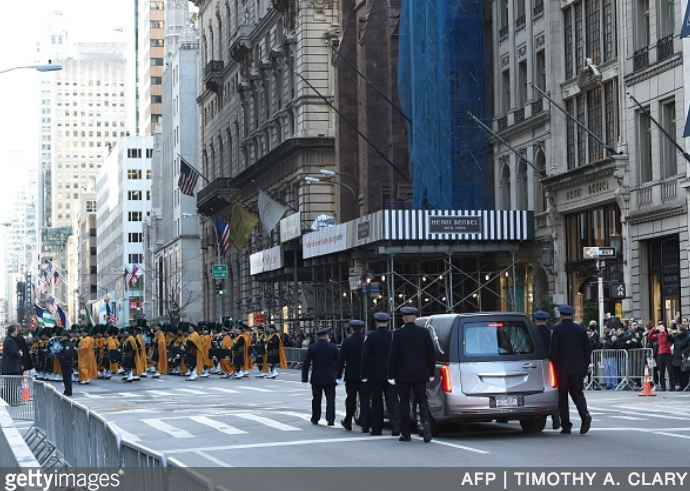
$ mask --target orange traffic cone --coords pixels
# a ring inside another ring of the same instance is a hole
[[[656,396],[656,394],[651,392],[651,385],[649,377],[649,372],[648,365],[645,365],[644,376],[643,390],[641,394],[638,395],[641,396]]]
[[[31,393],[28,379],[27,372],[24,372],[22,387],[21,402],[26,402],[30,401],[31,397]]]

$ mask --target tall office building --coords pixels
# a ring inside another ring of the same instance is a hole
[[[138,74],[137,78],[138,90],[138,105],[139,115],[138,128],[142,135],[150,135],[154,133],[162,113],[162,79],[164,68],[164,47],[165,1],[157,1],[141,0],[138,4],[138,27],[137,42]],[[182,4],[186,7],[187,1],[176,0],[173,4]]]
[[[52,155],[52,164],[50,174],[45,174],[45,188],[50,190],[50,220],[44,221],[44,225],[55,227],[71,226],[72,220],[72,211],[77,209],[80,192],[86,188],[90,178],[94,177],[117,140],[128,133],[125,88],[125,43],[77,43],[74,57],[55,61],[63,66],[62,70],[54,73],[51,100],[52,135],[50,148]]]

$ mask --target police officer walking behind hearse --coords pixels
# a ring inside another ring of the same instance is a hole
[[[363,382],[369,382],[371,391],[371,435],[376,436],[382,434],[384,416],[383,411],[383,401],[384,395],[392,429],[392,436],[400,436],[400,410],[398,397],[395,388],[387,382],[388,363],[393,333],[388,327],[390,316],[384,312],[378,312],[373,315],[375,322],[375,330],[368,334],[364,342],[361,365],[361,378]]]
[[[370,392],[368,383],[362,381],[360,377],[361,369],[362,351],[365,338],[362,330],[365,324],[363,321],[354,319],[349,321],[352,332],[342,343],[337,363],[337,380],[343,380],[343,370],[346,392],[346,399],[345,403],[346,411],[345,419],[341,420],[341,425],[348,431],[352,431],[352,422],[357,405],[357,400],[359,396],[360,406],[359,423],[362,428],[362,432],[368,432],[370,415]]]
[[[590,357],[590,346],[587,334],[583,326],[573,321],[572,317],[575,312],[574,308],[568,305],[562,305],[558,307],[560,315],[560,322],[554,325],[549,354],[549,359],[553,363],[556,372],[559,395],[559,410],[561,421],[561,434],[571,434],[572,423],[570,422],[568,396],[570,396],[575,404],[582,421],[579,434],[587,433],[591,424],[591,417],[588,411],[585,397],[583,393],[583,381],[588,369]]]
[[[62,371],[63,377],[64,390],[63,394],[66,396],[72,396],[72,380],[74,359],[77,357],[73,342],[71,342],[69,332],[63,329],[60,341],[61,348],[58,357]]]
[[[388,369],[388,380],[393,385],[397,384],[399,388],[400,404],[400,428],[401,432],[400,441],[411,441],[409,418],[410,408],[410,392],[414,393],[414,401],[419,407],[419,413],[422,424],[424,442],[430,442],[432,438],[430,423],[430,416],[426,392],[426,382],[434,380],[435,364],[435,352],[432,340],[428,330],[415,324],[418,309],[414,307],[402,307],[400,311],[404,325],[393,333]]]
[[[547,312],[539,310],[533,313],[534,320],[541,338],[542,338],[547,354],[549,353],[551,341],[552,331],[547,324],[550,316]],[[558,413],[554,413],[552,416],[552,426],[554,430],[560,428],[560,417]]]
[[[311,376],[312,394],[312,411],[311,422],[316,426],[321,416],[321,408],[322,394],[326,395],[326,418],[328,426],[334,426],[335,413],[336,365],[338,358],[338,346],[329,342],[328,338],[329,328],[322,328],[317,331],[317,341],[309,346],[302,366],[302,382],[307,383],[310,368],[313,363]]]

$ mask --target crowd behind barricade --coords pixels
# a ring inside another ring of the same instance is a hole
[[[593,355],[593,363],[589,377],[591,382],[592,377],[605,383],[589,383],[596,389],[616,389],[626,375],[632,388],[639,388],[643,382],[642,377],[645,365],[653,382],[653,390],[669,391],[689,389],[690,375],[690,335],[688,318],[677,315],[667,327],[663,322],[645,321],[632,317],[622,320],[616,317],[607,318],[600,332],[597,321],[593,320],[588,323],[588,336]],[[616,350],[624,350],[630,353],[634,350],[638,353],[644,348],[649,348],[652,355],[640,360],[636,356],[634,364],[622,364]],[[605,350],[598,355],[596,350]]]

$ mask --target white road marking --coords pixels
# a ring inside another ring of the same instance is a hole
[[[81,392],[82,395],[89,399],[102,399],[106,396],[100,395],[92,394],[85,392]]]
[[[202,451],[196,451],[195,453],[218,465],[222,467],[235,467],[225,462],[210,455]]]
[[[481,454],[489,454],[490,452],[470,447],[460,445],[448,442],[436,440],[432,439],[431,443],[434,443],[439,445],[446,446],[459,449]],[[421,438],[415,437],[413,438],[421,440]]]
[[[236,390],[223,388],[209,387],[209,391],[210,390],[231,394],[236,394],[241,392]]]
[[[643,418],[631,416],[621,415],[610,415],[611,419],[612,418],[635,421],[645,421],[649,419],[650,418]]]
[[[178,388],[177,391],[191,394],[196,395],[207,395],[207,392],[201,391],[200,390],[188,389]]]
[[[203,451],[204,452],[230,450],[258,448],[270,448],[288,446],[297,446],[318,444],[322,443],[329,444],[340,442],[369,442],[378,441],[382,439],[391,437],[372,437],[368,435],[364,437],[354,437],[334,439],[305,440],[297,441],[272,442],[234,445],[230,446],[215,447],[175,449],[165,450],[165,454],[178,454],[182,453]]]
[[[109,422],[112,426],[120,435],[122,439],[127,440],[134,442],[142,441],[139,437],[124,430],[115,423],[111,422]]]
[[[238,388],[259,392],[267,393],[271,393],[275,391],[268,389],[258,388],[246,386],[238,386]]]
[[[232,415],[234,416],[253,421],[257,422],[269,427],[282,431],[301,431],[301,429],[299,428],[281,423],[265,417],[259,416],[252,414],[242,414],[238,413]]]
[[[291,416],[302,419],[306,421],[310,421],[311,417],[311,416],[305,413],[301,413],[288,411],[278,411],[277,414],[283,414],[281,415]]]
[[[155,429],[168,434],[175,438],[194,438],[194,435],[184,430],[176,428],[164,422],[159,419],[145,419],[141,421]]]
[[[686,435],[680,435],[666,432],[652,431],[651,432],[658,435],[661,435],[668,436],[686,439],[690,439],[690,436]]]
[[[204,416],[193,416],[188,418],[196,422],[210,427],[216,430],[229,435],[245,434],[247,432],[234,427],[233,427]]]
[[[114,393],[119,397],[126,397],[124,398],[139,397],[143,395],[141,394],[137,394],[129,392],[117,392],[119,393]]]
[[[157,396],[173,396],[174,394],[170,392],[163,391],[157,390],[147,390],[146,392],[149,394]]]

